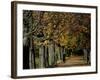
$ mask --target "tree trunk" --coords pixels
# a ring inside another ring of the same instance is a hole
[[[54,42],[54,66],[56,63],[56,44]]]
[[[56,46],[56,54],[57,62],[58,64],[61,60],[61,54],[60,47]]]
[[[53,45],[51,43],[48,48],[49,54],[49,64],[50,66],[53,65],[54,61],[54,52]]]
[[[29,56],[29,66],[31,70],[32,68],[32,36],[30,36],[30,43]]]
[[[48,46],[45,46],[45,67],[48,67],[49,63],[48,58]]]
[[[44,50],[42,44],[39,48],[39,60],[40,58],[39,63],[40,61],[39,65],[41,69],[42,68],[44,67]]]
[[[63,60],[63,49],[64,48],[60,47],[60,52],[61,60]]]
[[[47,46],[44,46],[44,62],[45,60],[44,65],[46,68],[47,64]]]
[[[88,53],[86,49],[83,49],[84,55],[84,60],[88,61],[87,60],[87,55]]]
[[[65,48],[63,48],[63,62],[65,62],[66,55],[65,50]]]
[[[57,57],[58,52],[58,48],[56,44],[55,43],[54,49],[55,47],[54,56],[54,63],[57,64],[57,60],[58,56]]]
[[[35,57],[35,53],[34,46],[32,45],[34,45],[32,41],[33,41],[31,36],[30,41],[30,46],[29,59],[29,63],[30,69],[36,68],[36,64]]]
[[[31,63],[32,59],[32,49],[30,47],[29,54],[29,68],[32,69],[32,61]]]
[[[23,46],[23,69],[29,69],[29,46]]]

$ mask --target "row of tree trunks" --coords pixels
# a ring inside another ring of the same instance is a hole
[[[40,64],[39,62],[39,67],[42,68],[50,66],[54,64],[54,52],[53,45],[45,46],[41,45],[39,48],[39,58]]]
[[[59,61],[63,61],[63,54],[65,54],[65,49],[62,48],[57,46],[58,45],[51,44],[47,46],[45,46],[41,45],[39,48],[39,68],[50,67],[55,67],[53,66],[59,62]]]
[[[37,64],[39,64],[38,68],[53,67],[58,63],[62,61],[64,62],[65,60],[66,53],[67,53],[65,48],[57,46],[58,45],[51,44],[50,45],[46,45],[46,46],[41,45],[39,48],[39,62]],[[34,52],[31,48],[30,50],[29,61],[29,67],[30,69],[37,68],[36,66],[36,61],[35,58],[36,60],[35,55],[35,50]],[[84,52],[83,56],[84,60],[88,62],[86,63],[90,63],[90,56],[87,55],[89,54],[87,50],[88,49],[83,49],[83,54]]]
[[[65,61],[66,53],[67,53],[65,48],[61,47],[58,46],[53,44],[48,44],[50,45],[44,45],[46,46],[43,45],[39,46],[39,62],[37,64],[39,64],[39,66],[37,67],[42,68],[49,67],[53,67],[58,63],[62,61],[64,62]],[[35,51],[31,50],[30,51],[29,60],[30,64],[29,62],[30,69],[36,68]],[[87,55],[89,54],[87,50],[88,49],[83,49],[83,54],[84,52],[83,56],[84,60],[88,62],[86,63],[90,62],[90,56]]]
[[[59,47],[56,45],[50,44],[52,45],[45,46],[41,45],[39,48],[39,62],[37,63],[36,60],[35,55],[35,51],[34,50],[30,48],[29,53],[29,66],[28,68],[28,63],[27,63],[26,59],[22,59],[25,61],[26,61],[26,63],[24,63],[24,67],[25,65],[24,69],[29,69],[27,68],[31,69],[38,68],[53,67],[58,63],[62,61],[64,62],[65,56],[67,55],[63,55],[67,53],[66,49],[64,48]],[[84,52],[83,57],[83,58],[86,62],[87,60],[87,64],[90,64],[90,55],[87,55],[90,53],[86,50],[88,49],[83,49],[83,54]],[[24,53],[24,55],[28,53],[28,52],[28,50],[23,52],[27,52],[27,53]],[[40,65],[36,66],[36,63],[39,64]],[[23,47],[26,48],[24,50],[27,48]]]
[[[39,46],[38,52],[39,56],[38,58],[39,60],[37,64],[35,53],[36,55],[35,50],[35,48],[32,41],[34,40],[31,38],[30,39],[30,47],[29,47],[26,45],[23,46],[23,56],[24,54],[23,61],[23,69],[28,69],[29,68],[30,69],[39,68],[52,67],[58,63],[62,61],[63,61],[64,63],[67,52],[66,48],[57,46],[56,44],[51,44],[43,46],[45,45],[43,45]],[[83,58],[86,62],[87,60],[87,64],[90,64],[90,51],[89,53],[88,49],[83,49]],[[35,65],[38,64],[38,66]],[[29,57],[28,55],[29,52]],[[72,54],[72,51],[71,52]],[[28,57],[30,58],[27,58]]]

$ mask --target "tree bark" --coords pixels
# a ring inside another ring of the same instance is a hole
[[[87,55],[88,53],[86,49],[83,49],[84,55],[84,60],[88,61],[87,60]]]
[[[45,67],[48,67],[49,65],[48,56],[49,58],[48,51],[48,46],[46,44],[45,49]]]
[[[61,46],[60,49],[61,51],[60,52],[61,60],[63,60],[63,48]]]
[[[42,44],[39,48],[39,60],[40,58],[39,63],[40,61],[39,65],[41,69],[42,68],[44,67],[44,51],[43,46]]]
[[[49,52],[49,64],[50,66],[54,64],[54,53],[53,44],[50,44],[48,48]]]

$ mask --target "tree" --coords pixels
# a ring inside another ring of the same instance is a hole
[[[59,55],[60,57],[63,56],[64,53],[66,53],[66,51],[65,49],[69,48],[73,50],[77,48],[90,48],[90,37],[91,39],[90,32],[90,14],[78,13],[73,13],[61,12],[57,12],[41,11],[29,11],[25,10],[23,14],[24,17],[23,18],[24,29],[23,34],[24,32],[24,37],[29,38],[29,43],[30,41],[29,48],[30,46],[33,50],[34,54],[34,62],[35,60],[35,54],[34,45],[37,46],[39,46],[40,48],[39,54],[42,54],[41,60],[44,61],[46,60],[43,60],[43,56],[45,56],[45,59],[49,59],[51,57],[46,57],[46,55],[50,55],[54,56],[55,59],[56,57],[55,53],[61,54],[61,56]],[[44,64],[44,63],[41,62],[42,68]],[[57,52],[56,48],[58,47],[59,51]],[[46,62],[48,64],[49,62],[50,61]],[[44,45],[44,48],[41,47],[43,47]],[[43,52],[44,50],[44,54]],[[35,61],[34,63],[36,63]],[[56,63],[55,61],[54,63]],[[52,54],[53,53],[55,54]]]

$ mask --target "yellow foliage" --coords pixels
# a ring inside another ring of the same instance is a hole
[[[61,33],[59,40],[60,38],[60,45],[63,46],[67,45],[68,41],[68,35],[67,37],[66,33]]]

